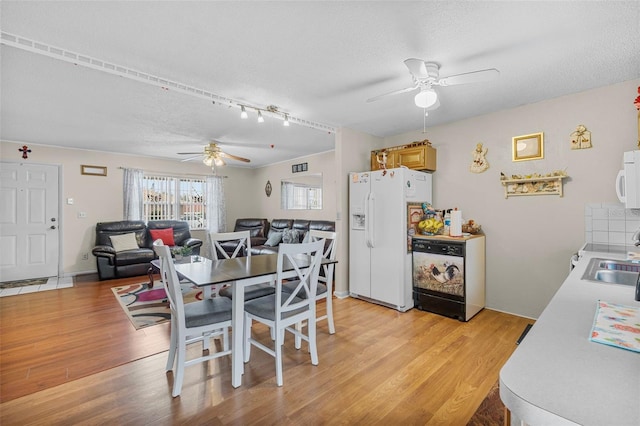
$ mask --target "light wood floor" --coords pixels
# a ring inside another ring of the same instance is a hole
[[[296,352],[290,335],[285,342],[284,387],[275,386],[274,359],[254,347],[251,360],[245,367],[242,386],[234,390],[230,383],[230,360],[225,358],[187,368],[181,397],[171,398],[172,374],[164,371],[169,332],[168,324],[163,324],[136,331],[120,308],[110,288],[118,285],[144,281],[144,277],[99,282],[92,276],[78,277],[74,288],[0,298],[0,425],[55,424],[117,424],[122,425],[221,424],[428,424],[465,425],[498,377],[499,370],[516,347],[515,342],[531,320],[485,309],[467,323],[416,310],[403,313],[355,299],[334,299],[337,334],[328,335],[326,322],[320,322],[318,332],[319,366],[312,366],[305,348]],[[269,341],[268,330],[256,324],[255,329],[264,341]]]

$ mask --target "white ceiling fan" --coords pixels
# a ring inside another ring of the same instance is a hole
[[[192,157],[186,158],[180,161],[189,161],[203,157],[202,160],[207,166],[223,166],[226,164],[224,160],[226,159],[249,163],[249,159],[227,153],[221,150],[217,142],[212,142],[205,146],[203,152],[179,152],[178,155],[193,155]]]
[[[436,109],[439,105],[438,93],[433,88],[433,86],[447,86],[471,83],[483,82],[493,80],[499,76],[499,71],[493,68],[454,75],[442,78],[439,77],[439,70],[440,66],[434,62],[427,62],[423,60],[414,58],[404,60],[404,62],[412,76],[414,84],[413,86],[387,93],[367,99],[367,102],[372,102],[388,96],[404,93],[419,89],[421,90],[414,98],[416,106],[426,109]]]

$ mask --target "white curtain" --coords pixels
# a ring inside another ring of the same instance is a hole
[[[294,199],[294,190],[295,186],[292,182],[288,182],[283,180],[281,183],[281,209],[286,210],[292,209],[295,204]]]
[[[124,169],[123,184],[124,209],[123,214],[123,220],[143,220],[143,170],[139,169]]]
[[[208,176],[206,181],[207,185],[207,208],[206,212],[208,232],[226,232],[226,205],[224,193],[224,184],[223,186],[224,177],[220,176]]]

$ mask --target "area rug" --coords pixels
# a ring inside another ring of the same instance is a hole
[[[29,279],[12,281],[2,282],[0,284],[0,289],[4,289],[11,288],[21,287],[33,285],[40,285],[48,283],[48,276],[43,278]]]
[[[149,289],[147,283],[132,284],[125,286],[113,287],[112,290],[116,298],[136,329],[140,329],[169,321],[171,316],[167,296],[161,283],[157,283],[153,288]],[[184,302],[189,303],[198,300],[202,300],[202,290],[192,284],[184,281],[181,285]]]
[[[505,407],[500,398],[499,391],[499,381],[497,381],[491,388],[485,398],[467,424],[467,426],[478,426],[503,425],[504,423]]]

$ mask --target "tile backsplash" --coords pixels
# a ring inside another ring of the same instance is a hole
[[[595,203],[585,205],[585,242],[599,244],[629,245],[634,243],[632,238],[634,234],[640,227],[640,209],[626,209],[622,204],[610,203]]]

